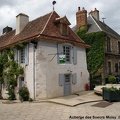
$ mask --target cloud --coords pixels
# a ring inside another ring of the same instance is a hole
[[[71,27],[73,27],[76,23],[76,13],[79,6],[82,8],[83,6],[89,13],[92,9],[93,11],[95,7],[100,11],[100,20],[102,20],[102,17],[106,17],[105,22],[107,24],[120,34],[120,27],[119,23],[120,19],[120,1],[118,0],[95,0],[73,0],[56,0],[57,3],[55,5],[55,11],[61,16],[62,16],[66,15],[69,20],[71,23]],[[15,28],[15,18],[17,14],[22,13],[29,15],[31,21],[32,20],[37,18],[52,11],[53,7],[52,2],[54,0],[42,0],[44,1],[36,0],[0,0],[0,21],[1,19],[0,27],[0,31],[6,26],[10,26],[14,28]]]

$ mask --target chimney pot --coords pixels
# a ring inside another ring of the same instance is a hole
[[[5,34],[13,30],[11,29],[13,28],[6,26],[7,27],[3,28],[3,34]]]
[[[78,13],[80,11],[80,7],[78,7]]]
[[[16,35],[20,33],[22,31],[29,21],[29,16],[23,13],[21,13],[17,15],[16,18]]]
[[[82,10],[84,11],[85,9],[83,6]]]
[[[95,7],[94,11],[98,10],[96,9]]]
[[[82,11],[79,11],[80,7],[78,7],[78,12],[76,14],[76,30],[77,32],[80,28],[85,27],[86,31],[87,29],[87,12],[84,8],[83,6]]]
[[[94,17],[95,19],[99,21],[99,12],[95,7],[94,11],[92,11],[88,14]]]

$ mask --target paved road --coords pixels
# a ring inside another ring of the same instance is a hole
[[[0,100],[0,120],[120,120],[120,102],[116,102],[109,106],[105,108],[94,107],[90,105],[96,104],[95,103],[97,102],[88,103],[79,105],[75,107],[66,106],[53,103],[42,102],[40,103],[27,103],[29,102],[23,103],[5,104],[3,104]]]

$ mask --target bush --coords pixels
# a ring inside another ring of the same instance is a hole
[[[16,98],[14,91],[14,89],[13,88],[9,86],[6,90],[9,92],[7,93],[9,97],[7,98],[10,100],[15,100]]]
[[[20,88],[18,93],[20,97],[20,100],[23,101],[28,101],[29,99],[29,93],[28,88],[24,86],[25,87]]]
[[[109,76],[108,79],[109,83],[113,84],[116,83],[116,79],[115,76]]]
[[[33,102],[33,99],[31,98],[29,98],[29,102]]]
[[[115,92],[120,90],[114,87],[109,87],[111,88],[106,87],[102,88],[107,91],[112,91]]]

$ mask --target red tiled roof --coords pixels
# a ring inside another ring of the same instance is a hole
[[[8,46],[13,45],[19,43],[21,41],[26,42],[31,40],[34,39],[40,40],[41,38],[43,41],[43,37],[46,40],[62,42],[69,42],[73,44],[79,45],[88,48],[86,47],[91,47],[85,43],[70,29],[72,28],[69,28],[69,35],[67,36],[63,36],[60,32],[60,31],[55,23],[54,24],[55,19],[61,17],[55,12],[56,11],[52,12],[36,19],[32,21],[29,22],[21,32],[17,35],[15,35],[15,30],[8,33],[4,35],[0,36],[0,49],[2,49],[6,47],[10,47]]]

